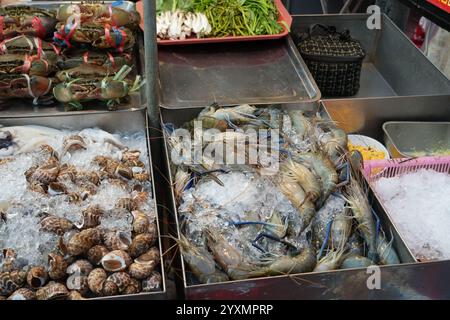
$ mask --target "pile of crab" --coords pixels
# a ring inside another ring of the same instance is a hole
[[[0,95],[2,101],[17,98],[32,99],[35,105],[52,104],[55,99],[63,104],[69,109],[81,109],[85,101],[95,101],[111,110],[130,100],[132,95],[138,93],[143,83],[140,76],[131,77],[133,69],[133,52],[140,16],[134,11],[127,11],[113,4],[83,3],[79,4],[61,4],[57,11],[25,6],[11,6],[0,8],[0,21],[3,27],[0,34]]]
[[[367,193],[360,176],[361,154],[348,152],[346,133],[319,115],[297,110],[284,110],[275,107],[259,108],[248,105],[226,108],[215,105],[205,109],[193,120],[176,129],[170,124],[165,125],[166,140],[170,149],[175,197],[178,204],[181,234],[177,240],[189,272],[188,279],[190,284],[219,282],[267,276],[329,271],[350,268],[361,268],[376,264],[395,264],[401,263],[390,238],[382,231],[379,219],[368,202]],[[252,162],[251,156],[262,150],[270,151],[268,156]],[[226,155],[225,160],[217,155]]]
[[[0,180],[3,187],[0,197],[0,299],[21,300],[76,299],[160,291],[162,278],[159,271],[160,257],[156,216],[153,200],[145,133],[113,135],[99,129],[86,129],[79,132],[69,132],[35,126],[0,128],[0,169],[5,173]]]

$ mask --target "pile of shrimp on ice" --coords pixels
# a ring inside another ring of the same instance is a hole
[[[394,264],[401,263],[392,245],[392,235],[384,233],[379,226],[378,220],[367,199],[358,168],[361,158],[358,153],[350,153],[347,148],[347,135],[332,122],[314,114],[299,110],[282,110],[275,107],[261,108],[245,105],[229,108],[222,108],[213,105],[205,109],[193,120],[176,129],[172,124],[165,124],[164,128],[172,159],[171,167],[174,192],[178,205],[178,212],[182,233],[177,241],[189,270],[190,283],[210,283],[277,275],[327,271],[350,268],[360,268],[375,264]],[[277,161],[277,166],[248,161],[239,165],[225,161],[218,161],[216,156],[222,150],[236,150],[245,145],[244,159],[248,160],[250,154],[259,148],[271,151],[269,158]],[[266,133],[258,135],[256,140],[246,136],[250,129]],[[192,141],[188,144],[180,132],[190,131]],[[186,156],[186,148],[196,155],[198,162]],[[275,133],[279,136],[274,144]]]

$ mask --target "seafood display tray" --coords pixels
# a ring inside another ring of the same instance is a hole
[[[186,266],[182,258],[183,283],[186,299],[330,299],[364,299],[387,298],[397,299],[403,295],[407,298],[414,297],[414,292],[406,292],[403,288],[405,283],[411,282],[414,287],[420,283],[415,274],[406,273],[404,277],[397,277],[404,270],[408,270],[409,264],[415,262],[414,258],[383,209],[377,198],[370,191],[369,196],[370,203],[379,216],[384,230],[392,230],[394,238],[394,245],[403,264],[380,267],[383,278],[381,290],[370,290],[367,286],[367,269],[356,269],[340,270],[329,272],[316,272],[293,275],[278,276],[255,279],[225,282],[213,284],[189,285]],[[177,127],[188,121],[194,119],[203,108],[192,108],[184,110],[181,114],[175,110],[161,109],[161,123],[172,123]],[[178,235],[180,234],[180,228],[175,198],[173,188],[171,191],[174,216],[172,217],[176,223]],[[165,150],[170,182],[173,186],[172,176],[170,170],[169,147],[165,136]],[[293,105],[280,105],[281,108],[293,108]],[[325,111],[321,109],[322,115],[327,116]]]
[[[15,99],[7,102],[5,107],[0,106],[0,118],[31,116],[39,116],[54,115],[62,113],[66,114],[87,113],[102,113],[107,110],[105,104],[98,104],[91,102],[84,104],[85,109],[78,111],[65,111],[63,104],[57,101],[49,105],[34,106],[31,100],[21,100]],[[135,76],[139,74],[144,76],[144,49],[143,34],[138,27],[136,31],[137,39],[133,51],[133,62],[134,68],[130,75]],[[10,6],[28,6],[46,9],[57,9],[61,4],[80,3],[82,1],[30,1],[17,4],[7,5]],[[119,106],[117,110],[137,110],[144,107],[146,103],[145,86],[140,90],[140,94],[132,97],[130,101]],[[135,10],[135,3],[128,1],[122,1],[118,7],[128,11]],[[104,3],[114,3],[114,1],[101,1]]]
[[[87,128],[99,128],[111,133],[118,132],[128,132],[145,131],[147,138],[147,146],[149,157],[149,162],[151,177],[154,208],[157,214],[156,221],[158,236],[158,248],[162,254],[161,226],[159,220],[156,202],[155,183],[152,165],[152,158],[149,144],[148,119],[145,109],[140,110],[116,112],[107,112],[92,114],[60,114],[56,116],[46,116],[24,117],[4,118],[0,119],[0,126],[11,126],[36,125],[48,127],[56,129],[75,130],[81,130]],[[163,257],[161,253],[160,265],[162,280],[161,291],[149,293],[142,293],[131,295],[124,295],[107,297],[93,298],[94,299],[107,299],[116,300],[120,299],[159,300],[166,299],[166,283]]]
[[[187,46],[159,47],[159,90],[160,104],[163,108],[180,109],[205,106],[215,102],[221,105],[226,106],[246,103],[253,104],[276,103],[293,103],[307,105],[314,105],[320,98],[320,93],[313,79],[290,37],[283,39],[250,43],[207,44],[194,46]]]
[[[385,142],[390,154],[396,157],[403,157],[405,158],[417,156],[419,154],[428,155],[432,155],[433,151],[447,151],[450,155],[450,122],[418,122],[420,121],[408,122],[392,121],[383,124],[383,130],[385,134]]]
[[[284,30],[278,34],[270,35],[246,36],[233,36],[210,38],[197,38],[193,37],[182,40],[158,40],[158,44],[166,46],[177,45],[201,44],[204,43],[222,43],[237,42],[258,41],[278,39],[285,37],[290,33],[288,27],[290,27],[292,22],[292,18],[287,10],[284,6],[281,0],[273,0],[279,12],[279,16],[278,21]],[[141,13],[141,17],[143,17],[143,1],[139,1],[136,6],[137,6],[137,10]],[[142,29],[144,25],[142,20],[140,25]]]
[[[359,99],[340,99],[323,101],[322,106],[327,114],[343,129],[350,133],[364,134],[383,142],[383,123],[390,121],[450,121],[450,111],[449,107],[450,95],[445,96],[415,97],[402,97]],[[413,296],[405,296],[405,293],[399,293],[393,297],[381,295],[382,298],[404,299],[408,298],[425,299],[450,299],[450,291],[447,286],[440,281],[450,281],[450,260],[418,263],[415,257],[416,263],[399,266],[395,278],[388,281],[394,281],[394,285],[403,286]],[[387,212],[381,203],[376,193],[371,194],[383,212]]]
[[[366,57],[363,63],[360,82],[360,89],[357,95],[343,99],[403,96],[424,96],[450,94],[450,80],[430,62],[427,58],[407,37],[384,13],[381,18],[381,28],[370,30],[367,26],[369,15],[363,14],[340,15],[333,14],[329,15],[294,15],[291,31],[291,35],[295,40],[298,34],[307,32],[310,26],[317,23],[336,27],[338,31],[349,30],[352,37],[360,41],[366,52]],[[326,100],[333,97],[321,97]]]

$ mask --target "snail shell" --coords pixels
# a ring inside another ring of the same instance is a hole
[[[66,273],[71,275],[74,274],[86,276],[93,270],[93,267],[91,263],[87,260],[81,259],[82,260],[78,260],[72,264],[67,268]]]
[[[67,300],[86,300],[78,291],[72,290],[74,291],[70,291],[68,297],[67,295]]]
[[[21,288],[17,290],[8,297],[8,300],[34,300],[36,299],[36,295],[35,294],[32,290],[25,288]]]
[[[115,172],[115,174],[119,177],[123,178],[127,180],[131,180],[133,177],[133,173],[132,169],[124,164],[121,163],[117,165]]]
[[[156,264],[156,262],[148,262],[144,264],[135,262],[131,264],[129,268],[129,272],[130,276],[139,280],[141,280],[145,279],[150,276],[153,271],[154,271]]]
[[[101,243],[101,233],[99,229],[95,228],[89,228],[91,229],[86,229],[72,236],[66,245],[67,253],[73,256],[75,256],[87,253],[88,250],[95,245]]]
[[[131,212],[133,217],[133,231],[137,234],[139,234],[147,232],[148,228],[149,228],[150,222],[147,215],[144,212],[137,210]]]
[[[29,190],[45,195],[47,194],[48,187],[47,186],[47,185],[41,183],[36,181],[31,181],[28,186]]]
[[[138,207],[144,204],[148,201],[149,194],[145,191],[140,191],[142,192],[133,192],[132,195],[132,199],[137,207]]]
[[[145,171],[143,171],[139,173],[135,173],[133,174],[133,178],[138,181],[141,182],[149,181],[150,180],[150,176],[148,172],[144,170]]]
[[[106,296],[116,295],[123,292],[130,283],[130,276],[125,272],[118,272],[111,274],[107,279],[104,284],[103,290],[103,294]]]
[[[151,248],[155,239],[154,239],[153,235],[152,235],[148,233],[137,234],[136,236],[133,240],[129,248],[129,252],[131,257],[135,258],[143,254]]]
[[[43,218],[40,222],[40,230],[47,232],[54,233],[61,236],[68,231],[73,228],[73,224],[70,220],[52,215]]]
[[[32,288],[38,288],[42,287],[47,283],[48,279],[48,273],[44,267],[39,266],[37,267],[33,267],[28,271],[27,278],[27,284]]]
[[[124,209],[130,212],[131,212],[138,209],[136,204],[133,200],[132,198],[122,198],[118,200],[115,206],[116,208],[120,209]]]
[[[128,250],[131,244],[131,240],[130,238],[126,233],[118,231],[109,231],[104,234],[103,239],[105,245],[108,249],[112,251],[115,250]]]
[[[40,150],[42,154],[46,155],[50,158],[54,158],[59,159],[59,155],[58,155],[57,151],[54,150],[54,148],[47,144],[44,144],[40,146]]]
[[[77,135],[73,135],[64,139],[63,146],[63,150],[62,155],[66,154],[68,152],[70,153],[79,150],[86,149],[86,144],[81,136]]]
[[[67,278],[66,285],[69,290],[73,290],[78,291],[81,295],[85,295],[89,292],[88,277],[88,276],[73,274]]]
[[[129,255],[125,251],[121,250],[114,250],[109,253],[102,258],[101,263],[104,269],[110,272],[116,272],[125,270],[131,263],[131,259]]]
[[[141,287],[141,283],[137,280],[133,278],[130,278],[130,282],[127,287],[126,287],[122,293],[126,295],[135,294],[139,293],[142,289]]]
[[[95,268],[97,269],[92,270],[90,274],[88,276],[88,286],[91,291],[95,294],[97,295],[101,295],[102,293],[104,283],[107,279],[107,275],[104,269],[100,268]]]
[[[88,259],[93,265],[97,265],[100,264],[101,260],[109,251],[105,246],[99,245],[97,245],[88,250],[87,255]]]
[[[47,192],[50,196],[54,196],[63,194],[67,193],[67,189],[64,184],[57,182],[52,182],[48,185]]]
[[[100,174],[94,171],[81,171],[76,173],[75,179],[77,183],[90,183],[97,186],[100,184],[101,178]]]
[[[63,257],[55,253],[50,253],[48,257],[48,261],[49,265],[48,274],[50,278],[54,280],[58,280],[64,277],[65,277],[68,264]]]
[[[77,174],[77,170],[75,166],[67,164],[63,164],[60,168],[60,170],[57,178],[57,182],[64,183],[70,182],[74,182]]]
[[[141,153],[139,150],[127,150],[122,153],[121,161],[124,162],[131,161],[135,161],[139,160]]]
[[[65,285],[62,284],[54,281],[50,281],[45,287],[39,289],[36,293],[36,298],[39,300],[48,300],[63,299],[67,297],[69,293]]]
[[[152,247],[151,249],[137,258],[136,257],[135,262],[140,263],[146,263],[152,261],[156,261],[158,264],[160,260],[160,253],[158,248],[156,247]]]
[[[151,275],[146,279],[142,281],[142,291],[145,292],[150,292],[161,291],[162,277],[160,273],[156,271],[153,271]]]
[[[3,257],[1,269],[2,272],[8,272],[12,271],[17,268],[16,267],[17,258],[17,254],[14,249],[8,248],[4,248],[1,253],[2,254],[0,257]]]
[[[77,228],[81,229],[84,228],[92,228],[97,226],[100,225],[100,219],[103,214],[103,212],[98,205],[93,205],[95,206],[90,206],[86,209],[82,211],[82,217],[81,222],[75,224]]]
[[[11,294],[18,289],[23,285],[26,279],[26,272],[22,271],[18,271],[16,270],[14,271],[8,272],[4,272],[0,274],[0,295],[7,296]]]
[[[30,176],[31,181],[39,182],[39,183],[47,185],[52,182],[56,181],[57,178],[59,173],[59,167],[58,163],[54,162],[50,162],[52,163],[47,163],[39,167],[32,173],[31,178]]]

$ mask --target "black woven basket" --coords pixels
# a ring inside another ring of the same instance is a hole
[[[310,27],[308,33],[299,38],[298,48],[318,86],[323,96],[353,96],[359,91],[360,85],[360,77],[363,59],[365,58],[365,52],[359,41],[352,38],[348,30],[338,33],[335,27],[327,26],[317,24]]]

